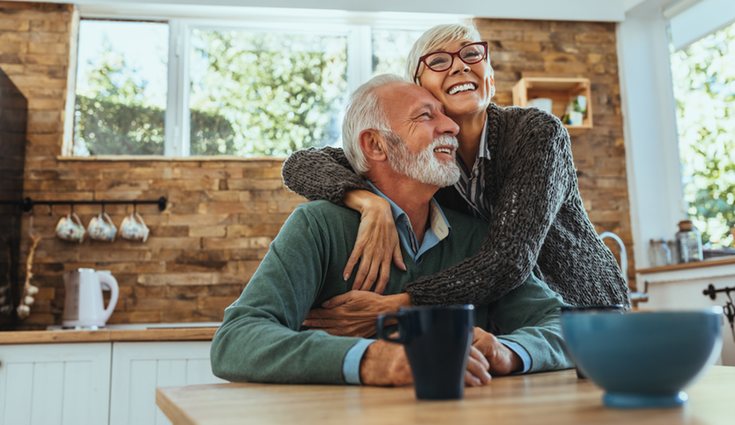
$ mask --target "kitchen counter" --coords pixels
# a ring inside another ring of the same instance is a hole
[[[202,324],[192,323],[190,324],[168,324],[112,325],[106,328],[95,330],[52,329],[48,330],[26,331],[14,331],[0,332],[0,345],[17,344],[66,343],[111,342],[162,341],[210,341],[217,329],[217,324]]]

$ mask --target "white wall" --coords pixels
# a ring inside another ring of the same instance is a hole
[[[678,140],[669,52],[668,23],[662,12],[665,1],[654,0],[643,3],[627,12],[626,19],[618,25],[618,50],[621,81],[621,93],[626,135],[627,168],[636,266],[642,268],[649,265],[648,252],[649,240],[653,238],[664,238],[671,239],[676,231],[676,223],[685,216],[682,194],[681,175],[679,167]]]

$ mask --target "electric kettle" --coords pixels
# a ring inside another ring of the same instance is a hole
[[[118,283],[109,271],[99,271],[89,268],[81,268],[64,273],[65,291],[65,304],[62,322],[63,327],[71,328],[94,329],[105,326],[117,303],[119,294]],[[112,291],[108,305],[104,309],[102,293],[104,289]]]

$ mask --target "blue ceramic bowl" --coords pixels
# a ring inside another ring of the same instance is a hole
[[[578,311],[570,310],[563,311],[561,317],[562,330],[568,351],[575,360],[579,369],[590,379],[605,390],[603,401],[606,406],[624,408],[669,407],[680,406],[687,400],[687,395],[682,390],[716,360],[720,353],[722,345],[722,310],[718,307],[694,311],[671,311],[626,313],[582,310]]]

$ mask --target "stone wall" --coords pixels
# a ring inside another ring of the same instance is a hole
[[[168,197],[170,206],[162,213],[153,204],[137,207],[151,229],[151,236],[145,245],[129,241],[69,243],[54,238],[54,227],[59,218],[69,212],[68,206],[34,208],[34,229],[44,235],[36,256],[34,283],[41,287],[30,317],[24,323],[25,327],[41,327],[61,322],[64,292],[62,277],[64,271],[84,267],[111,270],[121,285],[121,297],[109,323],[145,322],[220,321],[224,310],[241,292],[286,217],[303,199],[285,190],[280,179],[281,160],[185,160],[155,159],[85,160],[61,158],[65,113],[70,50],[72,43],[74,8],[68,5],[0,3],[0,66],[29,100],[29,109],[24,192],[35,199],[123,199]],[[624,152],[613,25],[545,22],[480,20],[479,28],[490,42],[498,85],[498,103],[509,104],[511,87],[525,70],[582,75],[592,79],[595,128],[572,138],[585,204],[599,230],[617,231],[632,248],[627,201]],[[117,226],[133,208],[122,206],[106,206]],[[85,224],[101,210],[96,206],[79,206],[75,209]],[[27,237],[21,251],[27,251]]]

